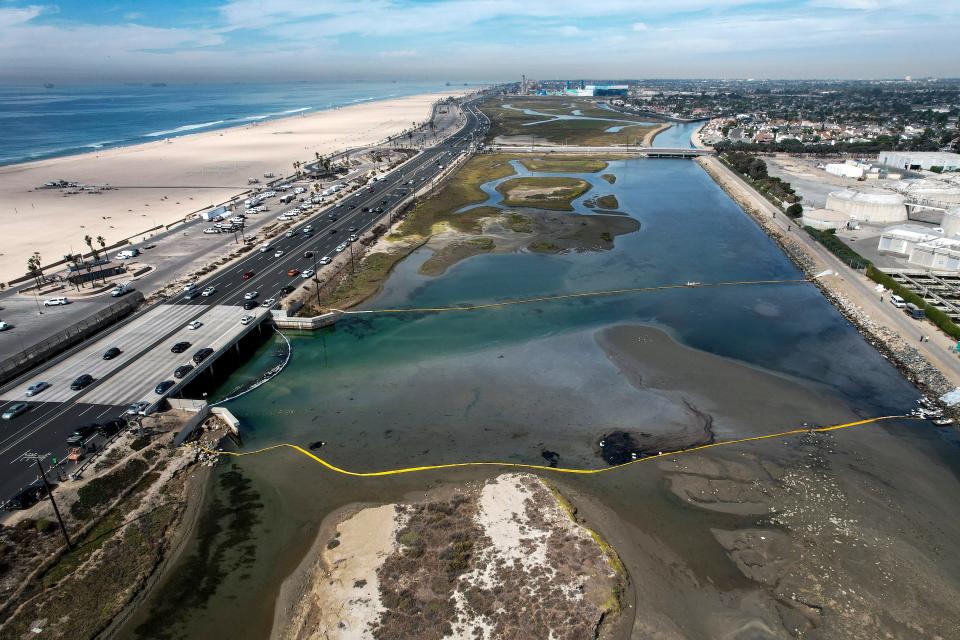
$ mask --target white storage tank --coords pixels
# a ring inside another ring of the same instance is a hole
[[[848,189],[828,194],[826,205],[827,209],[844,213],[851,217],[866,223],[891,224],[905,222],[907,218],[907,210],[904,197],[899,194],[886,191],[871,191]]]
[[[949,238],[955,236],[960,236],[960,207],[954,207],[945,212],[941,225],[943,229],[945,237]]]

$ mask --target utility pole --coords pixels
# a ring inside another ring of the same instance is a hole
[[[50,455],[49,453],[39,454],[25,453],[22,457],[27,460],[35,460],[46,491],[49,498],[60,527],[68,548],[72,550],[73,546],[57,505],[53,496],[52,490],[47,480],[42,464],[42,459]]]

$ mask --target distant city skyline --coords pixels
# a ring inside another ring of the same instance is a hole
[[[564,0],[298,0],[158,1],[69,0],[55,4],[38,1],[0,0],[0,82],[38,82],[370,80],[499,81],[527,78],[827,78],[959,77],[960,2],[925,0],[597,0],[587,3]]]

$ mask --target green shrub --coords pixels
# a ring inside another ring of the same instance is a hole
[[[869,261],[861,256],[836,237],[834,230],[825,231],[821,231],[809,226],[803,227],[807,233],[825,247],[842,261],[848,265],[856,269],[867,268],[872,266]]]
[[[794,203],[789,206],[786,210],[787,215],[795,219],[800,217],[803,212],[803,206],[798,203]]]

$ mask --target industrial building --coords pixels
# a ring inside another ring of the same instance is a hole
[[[837,176],[858,179],[864,176],[864,169],[857,166],[845,163],[830,163],[825,165],[824,170],[829,174]]]
[[[917,225],[900,225],[886,229],[881,236],[878,249],[881,253],[905,258],[911,266],[936,271],[960,271],[960,207],[955,207],[944,214],[942,226],[934,228]]]
[[[866,191],[847,189],[846,190],[829,193],[826,202],[826,209],[846,214],[851,218],[867,223],[878,224],[892,224],[906,222],[908,214],[904,196],[897,193],[876,190]]]
[[[923,152],[901,151],[887,151],[879,153],[878,160],[881,164],[907,170],[930,170],[936,168],[945,171],[955,171],[960,170],[960,154],[949,152]]]

